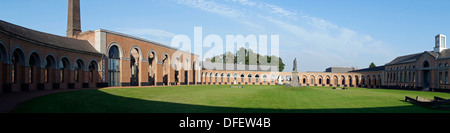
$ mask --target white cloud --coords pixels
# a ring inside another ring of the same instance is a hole
[[[313,66],[321,66],[325,67],[332,66],[360,66],[365,67],[366,60],[383,60],[383,58],[392,57],[393,52],[388,45],[380,41],[376,40],[369,35],[359,33],[351,29],[337,25],[331,22],[316,16],[312,16],[287,9],[274,5],[258,1],[244,0],[227,0],[228,3],[221,1],[193,0],[176,0],[178,4],[182,4],[194,8],[228,17],[242,24],[246,27],[280,34],[280,46],[286,50],[282,53],[291,53],[288,58],[295,56],[310,56],[300,58],[303,62],[308,61],[315,61]],[[290,61],[285,61],[287,68],[292,65]]]
[[[229,17],[237,17],[242,16],[243,13],[240,10],[231,8],[231,7],[226,5],[217,3],[213,1],[199,0],[174,0],[179,4],[181,4],[186,5],[191,7],[200,9],[207,12],[215,13]]]

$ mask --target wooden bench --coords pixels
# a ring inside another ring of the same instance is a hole
[[[450,99],[446,99],[439,97],[435,96],[434,99],[429,99],[417,96],[415,99],[407,96],[405,96],[405,102],[410,101],[410,102],[424,106],[433,106],[440,109],[450,109],[450,107],[444,107],[444,105],[450,105]]]
[[[230,86],[230,88],[244,88],[244,86]]]

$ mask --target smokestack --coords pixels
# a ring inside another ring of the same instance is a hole
[[[67,33],[67,37],[72,37],[79,35],[81,32],[81,27],[80,10],[80,0],[69,0],[68,13]]]

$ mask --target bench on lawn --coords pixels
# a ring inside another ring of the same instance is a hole
[[[449,105],[450,103],[450,99],[446,99],[435,96],[434,99],[429,99],[417,96],[416,99],[406,96],[405,97],[405,102],[410,101],[410,102],[424,106],[434,106],[438,108],[445,109],[450,109],[450,107],[443,107],[443,105]]]
[[[244,86],[230,86],[230,88],[244,88]]]

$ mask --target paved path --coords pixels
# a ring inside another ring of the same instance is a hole
[[[79,90],[89,90],[87,89],[61,89],[57,90],[51,90],[37,91],[21,92],[17,92],[2,94],[0,94],[0,113],[8,113],[14,110],[19,104],[28,100],[30,100],[37,97],[50,94],[62,92],[76,91]],[[99,89],[97,88],[88,88],[91,89]]]

